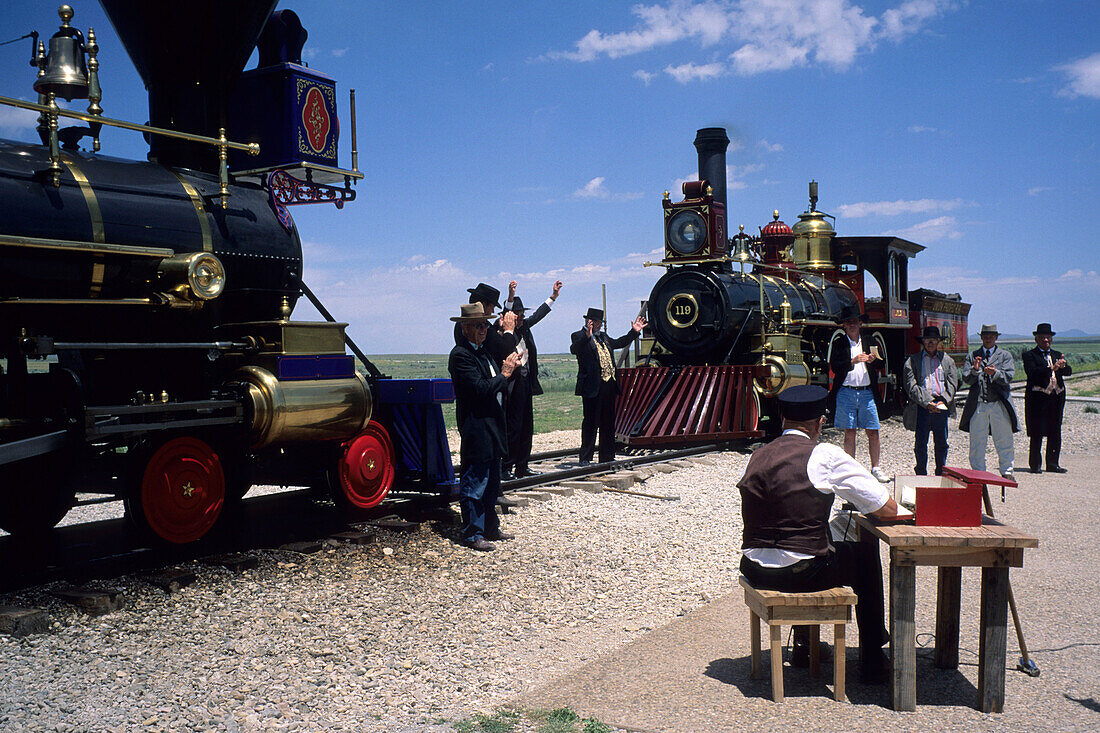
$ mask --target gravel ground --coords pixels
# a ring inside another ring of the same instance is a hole
[[[102,585],[124,589],[127,608],[95,619],[51,599],[48,586],[0,598],[0,605],[31,605],[49,610],[54,620],[54,632],[20,639],[0,636],[0,726],[1,730],[118,731],[262,730],[453,731],[455,722],[486,712],[735,589],[740,531],[740,505],[734,485],[748,459],[735,451],[717,457],[715,466],[700,466],[650,478],[643,491],[681,497],[677,502],[585,493],[538,502],[504,518],[504,529],[520,536],[492,553],[474,553],[454,543],[456,517],[443,517],[411,535],[393,535],[388,542],[360,547],[332,546],[313,556],[259,549],[259,567],[239,574],[197,565],[198,582],[171,596],[128,576]],[[1085,638],[1071,668],[1078,673],[1057,690],[1059,698],[1086,700],[1082,719],[1034,715],[1034,724],[1057,729],[1094,729],[1100,721],[1095,607],[1084,618],[1028,617],[1028,628],[1072,622]],[[1084,404],[1069,404],[1064,427],[1064,454],[1096,454],[1100,415],[1083,413]],[[892,419],[883,425],[883,466],[888,470],[907,474],[912,464],[912,435]],[[578,445],[577,430],[536,436],[536,452]],[[1096,601],[1094,562],[1081,578],[1050,577],[1052,587],[1062,591],[1074,581]],[[928,722],[938,728],[958,725],[965,710],[943,705]],[[953,429],[949,463],[965,464],[966,436]],[[1041,497],[1029,496],[1007,512],[1008,522]],[[1022,525],[1043,538],[1058,526],[1030,526],[1024,512]],[[1017,435],[1017,453],[1026,457],[1026,437]],[[865,442],[861,438],[857,456],[866,459]],[[1009,657],[1017,645],[1010,631]],[[526,721],[517,730],[537,730]]]

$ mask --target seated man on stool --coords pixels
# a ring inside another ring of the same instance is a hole
[[[837,446],[817,442],[821,432],[828,394],[821,386],[793,386],[780,393],[778,400],[783,423],[783,434],[754,452],[738,485],[742,496],[743,534],[741,572],[755,588],[785,592],[813,592],[839,586],[851,586],[859,598],[856,609],[859,638],[862,681],[871,684],[885,684],[889,670],[881,648],[889,638],[884,626],[883,580],[877,543],[847,542],[829,543],[829,518],[834,495],[854,505],[861,512],[882,518],[895,517],[898,508],[887,487],[874,478],[863,466]],[[795,649],[791,662],[798,667],[808,664],[808,628],[795,626]]]

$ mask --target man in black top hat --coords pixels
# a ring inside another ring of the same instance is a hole
[[[509,296],[505,304],[506,310],[515,314],[514,328],[503,327],[502,338],[502,349],[504,353],[516,352],[519,356],[519,364],[509,381],[506,405],[509,451],[505,461],[504,474],[505,479],[535,475],[528,466],[532,446],[533,429],[533,396],[544,394],[538,378],[537,349],[530,329],[546,316],[559,295],[562,284],[560,280],[555,282],[550,296],[528,318],[521,298],[515,294],[518,283],[514,280],[509,283]]]
[[[604,315],[601,309],[589,308],[585,316],[585,327],[571,335],[571,353],[577,357],[578,373],[575,394],[582,397],[583,412],[580,457],[581,464],[590,463],[595,450],[597,429],[599,433],[599,463],[615,460],[614,411],[614,402],[619,390],[615,369],[614,350],[629,345],[640,333],[647,323],[644,317],[640,316],[632,323],[631,331],[616,339],[610,339],[601,330]]]
[[[1029,464],[1032,473],[1041,473],[1042,439],[1047,438],[1045,457],[1047,472],[1066,473],[1059,463],[1061,440],[1061,428],[1066,398],[1063,377],[1073,373],[1062,352],[1050,349],[1054,334],[1050,323],[1039,323],[1033,334],[1037,345],[1035,349],[1023,352],[1022,359],[1026,375],[1025,410],[1026,432],[1030,439]]]
[[[853,504],[859,511],[881,518],[894,518],[899,510],[889,491],[859,463],[837,446],[819,442],[828,392],[818,385],[801,385],[782,390],[778,398],[783,430],[782,436],[755,450],[738,485],[742,499],[743,533],[741,572],[755,588],[788,592],[812,592],[843,585],[851,586],[857,595],[857,615],[863,681],[873,684],[886,681],[887,667],[881,648],[886,641],[882,572],[877,543],[830,541],[829,521],[834,495]],[[794,665],[803,666],[808,663],[806,627],[796,627]]]
[[[908,399],[903,418],[905,429],[915,430],[914,454],[916,462],[915,473],[922,476],[927,473],[927,444],[930,431],[934,442],[934,475],[941,475],[948,453],[948,418],[955,415],[954,398],[958,383],[958,372],[953,358],[938,348],[942,339],[938,326],[926,326],[920,339],[923,348],[905,360],[903,371],[903,381]]]
[[[461,328],[462,340],[449,354],[448,369],[454,386],[457,425],[461,436],[461,461],[460,500],[463,543],[477,550],[488,551],[496,549],[491,540],[512,539],[500,531],[495,505],[500,490],[501,458],[506,454],[507,446],[503,393],[519,359],[514,353],[505,358],[499,371],[483,345],[489,326],[488,316],[480,302],[461,306],[459,316],[450,318]]]
[[[501,336],[501,328],[504,322],[508,322],[515,317],[504,314],[499,322],[490,324],[485,338],[484,347],[493,360],[498,371],[500,370],[505,354]],[[468,289],[470,304],[478,303],[482,305],[486,315],[492,320],[494,309],[501,309],[499,301],[500,294],[499,290],[485,283],[479,283],[476,287]],[[455,345],[461,344],[463,340],[460,324],[456,324],[454,331]]]

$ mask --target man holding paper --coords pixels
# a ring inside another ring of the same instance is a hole
[[[928,326],[923,329],[921,339],[922,349],[905,360],[903,371],[903,380],[909,401],[903,415],[903,422],[906,428],[915,431],[914,453],[916,462],[915,473],[922,476],[927,473],[927,444],[930,431],[934,441],[934,475],[941,475],[948,454],[948,418],[954,416],[954,398],[958,382],[958,373],[953,358],[938,348],[943,339],[937,326]]]

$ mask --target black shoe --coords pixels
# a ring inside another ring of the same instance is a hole
[[[484,552],[494,551],[497,547],[485,539],[479,539],[471,541],[466,541],[465,544],[472,549]]]
[[[1049,467],[1046,469],[1048,473],[1053,473],[1062,474],[1067,473],[1067,469],[1059,466],[1055,466],[1053,467]]]
[[[1033,474],[1041,474],[1043,469],[1039,468],[1033,467],[1029,469],[1029,472]]]
[[[486,534],[486,539],[496,541],[500,541],[513,540],[516,536],[512,534],[502,532],[498,532],[495,534]]]
[[[516,480],[517,476],[511,469],[506,471],[502,471],[501,476],[501,481],[511,481]]]
[[[928,473],[927,472],[926,468],[916,467],[915,466],[914,473],[914,474],[919,475],[925,475]]]
[[[809,644],[803,644],[795,643],[793,646],[790,661],[792,667],[801,668],[805,668],[809,666],[810,660],[810,649]],[[832,660],[832,654],[828,645],[823,643],[819,643],[819,648],[820,662],[828,662]]]
[[[889,659],[881,649],[876,649],[865,653],[865,657],[860,666],[860,679],[863,684],[872,685],[880,685],[885,684],[889,681],[890,671]]]
[[[541,475],[541,472],[531,470],[530,468],[524,468],[524,469],[516,471],[516,476],[521,478],[524,477],[532,477]]]

